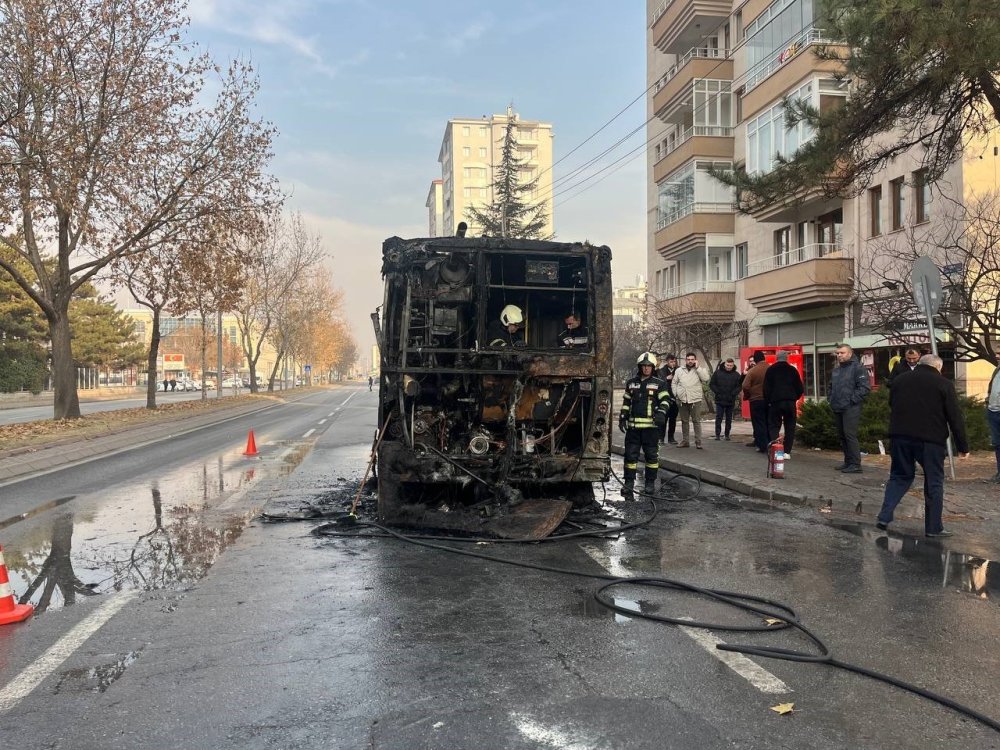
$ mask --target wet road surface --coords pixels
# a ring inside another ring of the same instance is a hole
[[[113,459],[82,481],[90,496],[100,495],[101,474],[111,478],[105,502],[77,508],[74,499],[0,530],[5,545],[13,529],[45,527],[54,548],[62,513],[74,512],[71,561],[83,585],[98,583],[96,595],[78,592],[75,606],[49,609],[26,627],[0,632],[0,692],[70,628],[130,591],[139,591],[50,674],[0,717],[0,737],[7,746],[96,748],[257,747],[493,748],[844,747],[1000,748],[1000,735],[944,709],[880,684],[825,667],[753,658],[747,663],[725,663],[702,631],[655,624],[605,610],[593,601],[594,579],[531,571],[412,546],[394,540],[318,539],[308,534],[314,523],[271,525],[254,522],[226,544],[212,543],[214,564],[203,578],[170,576],[161,528],[174,543],[190,504],[221,523],[200,534],[225,538],[226,518],[247,518],[257,507],[284,509],[319,500],[349,500],[364,469],[374,418],[374,397],[364,390],[314,436],[314,448],[281,468],[244,480],[248,466],[233,445],[215,435],[217,453],[199,463],[164,450],[156,470],[131,467],[143,478],[116,490],[126,468]],[[998,714],[998,580],[996,564],[929,541],[881,534],[871,527],[827,521],[813,511],[763,508],[707,488],[702,499],[669,501],[653,524],[615,540],[591,539],[545,545],[475,547],[498,556],[614,575],[651,573],[785,601],[840,657],[930,688],[989,714]],[[747,615],[679,593],[627,586],[613,592],[623,606],[696,619],[746,623]],[[104,537],[111,557],[119,562],[130,545],[148,554],[139,568],[147,579],[166,575],[163,586],[144,588],[136,571],[121,576],[123,594],[85,570],[99,548],[85,545],[88,537]],[[805,648],[803,638],[784,631],[764,634],[711,633],[717,640]],[[309,429],[324,406],[272,430],[275,457]],[[769,707],[794,702],[794,713],[781,717]],[[47,487],[55,500],[69,485]],[[44,567],[43,544],[32,564]],[[157,477],[159,512],[151,478]]]

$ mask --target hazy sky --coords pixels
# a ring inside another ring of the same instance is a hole
[[[381,301],[381,242],[389,236],[425,236],[428,232],[425,203],[430,181],[441,176],[437,158],[447,119],[503,112],[511,101],[522,117],[553,123],[555,160],[563,158],[638,96],[638,101],[613,123],[553,169],[558,181],[638,127],[638,132],[592,168],[556,187],[555,228],[559,241],[587,240],[613,248],[616,285],[630,284],[645,268],[645,160],[639,147],[645,139],[645,3],[635,0],[619,3],[558,0],[508,0],[503,3],[402,0],[191,0],[191,36],[220,62],[237,56],[251,61],[260,75],[259,114],[279,129],[272,168],[289,197],[288,209],[301,211],[313,231],[320,233],[328,250],[335,283],[345,291],[346,313],[365,361],[374,339],[369,314]],[[623,157],[625,161],[584,183],[579,180]]]

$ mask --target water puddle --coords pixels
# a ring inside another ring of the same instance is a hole
[[[226,548],[235,542],[260,510],[245,497],[263,479],[286,475],[299,465],[309,449],[290,445],[275,456],[250,462],[238,455],[220,456],[202,463],[190,464],[135,484],[115,487],[105,494],[80,497],[73,504],[66,504],[72,497],[53,501],[7,521],[14,535],[4,545],[5,559],[17,601],[33,603],[36,615],[101,594],[129,589],[147,591],[182,587],[204,577]]]
[[[586,617],[600,619],[613,618],[616,623],[631,623],[634,619],[601,605],[595,598],[592,591],[578,590],[577,592],[580,597],[580,603],[573,611]],[[611,599],[616,606],[643,614],[656,613],[661,605],[643,600],[637,600],[616,596]]]

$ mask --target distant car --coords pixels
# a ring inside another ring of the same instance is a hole
[[[203,382],[206,389],[212,390],[216,389],[216,382],[214,378],[206,378]]]
[[[237,378],[226,378],[222,383],[222,389],[238,389],[243,387],[242,380]]]

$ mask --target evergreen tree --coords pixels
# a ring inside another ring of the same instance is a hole
[[[842,78],[851,93],[844,106],[822,112],[798,102],[785,100],[787,126],[805,120],[815,131],[814,137],[794,154],[776,160],[776,168],[764,174],[747,175],[745,168],[714,174],[722,181],[737,187],[739,208],[746,212],[787,199],[800,190],[819,187],[827,196],[847,196],[865,188],[873,176],[896,157],[916,146],[928,181],[936,180],[961,154],[969,139],[996,129],[1000,121],[1000,19],[995,0],[871,0],[826,0],[823,5],[825,18],[816,23],[841,43],[807,48],[806,55],[815,49],[818,57],[843,61],[846,71]]]
[[[480,227],[482,236],[505,237],[528,239],[550,239],[551,235],[544,234],[548,218],[543,202],[532,203],[529,198],[538,187],[539,176],[525,182],[520,179],[527,161],[517,157],[517,142],[515,136],[515,122],[512,112],[508,109],[508,119],[504,136],[500,163],[494,167],[494,180],[491,187],[492,202],[482,207],[470,207],[465,216],[469,223]]]
[[[71,302],[69,312],[74,345],[74,357],[77,365],[118,369],[137,364],[144,359],[145,347],[136,337],[134,321],[126,317],[113,304],[102,298],[90,284],[86,283],[81,286]]]

